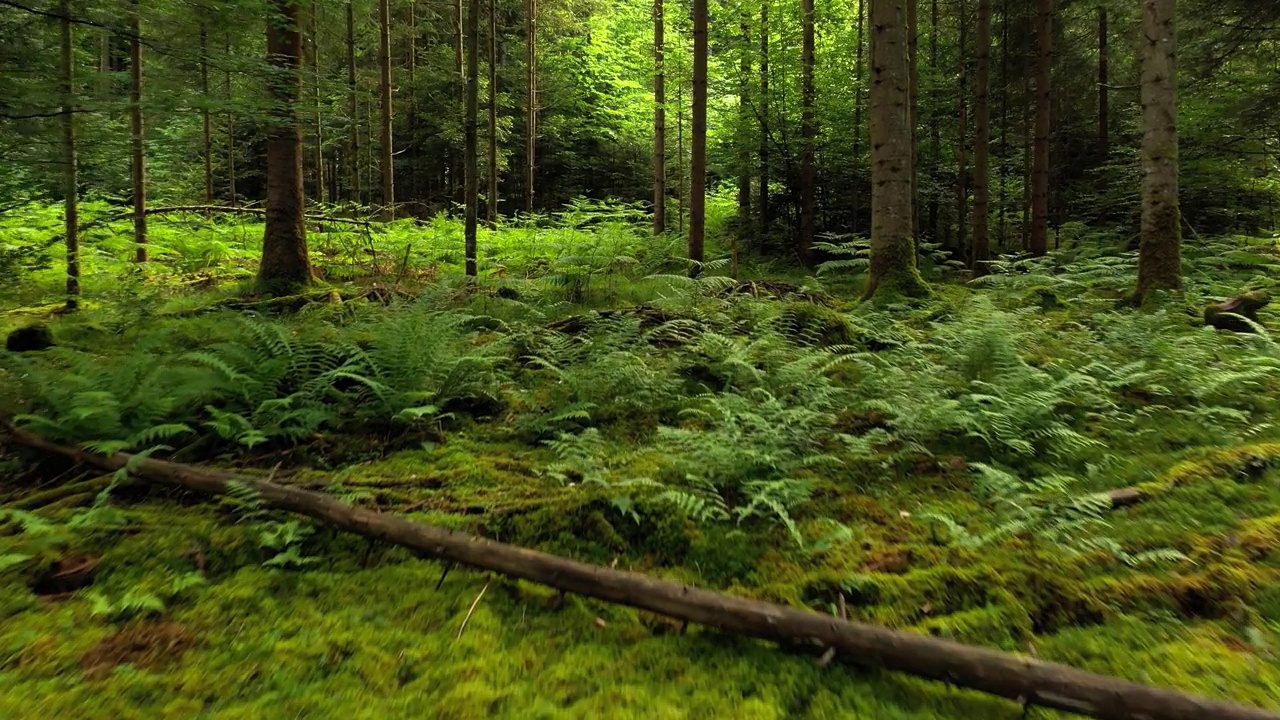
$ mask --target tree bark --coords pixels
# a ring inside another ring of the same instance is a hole
[[[751,217],[751,170],[750,145],[747,141],[747,133],[750,126],[750,75],[751,71],[749,15],[744,14],[740,24],[742,46],[739,51],[738,106],[737,154],[738,168],[737,176],[738,189],[737,202],[738,206],[739,232],[734,234],[735,242],[738,235],[745,232],[749,229]]]
[[[315,199],[322,204],[325,200],[325,166],[323,150],[323,129],[322,98],[319,35],[320,24],[318,0],[312,0],[310,16],[310,44],[312,65],[315,124],[313,155],[316,188]]]
[[[692,88],[690,210],[688,246],[689,259],[697,263],[704,262],[706,153],[707,72],[708,56],[708,0],[693,0],[693,63]]]
[[[1109,122],[1109,92],[1108,17],[1106,6],[1098,5],[1098,80],[1097,155],[1100,163],[1105,163],[1110,156]],[[1105,177],[1105,173],[1100,173],[1100,177]]]
[[[300,70],[302,43],[302,14],[300,0],[273,0],[267,16],[267,60],[272,69],[267,85],[270,109],[266,117],[266,156],[267,206],[262,258],[257,278],[259,290],[275,294],[289,294],[312,281],[306,237],[302,164],[302,143],[298,114],[301,86]]]
[[[913,243],[918,244],[920,235],[919,186],[918,112],[919,80],[918,57],[918,0],[906,0],[908,61],[909,75],[908,93],[910,140],[911,218]]]
[[[1035,111],[1035,121],[1031,186],[1031,208],[1029,249],[1033,256],[1044,256],[1047,250],[1049,184],[1049,151],[1051,108],[1051,75],[1053,54],[1052,37],[1053,0],[1038,0],[1036,25],[1037,47]]]
[[[479,193],[478,170],[478,97],[480,0],[470,0],[468,9],[467,30],[466,105],[464,131],[465,257],[465,273],[469,278],[478,275],[476,258]]]
[[[488,124],[487,169],[488,187],[486,197],[486,220],[489,228],[493,229],[497,227],[498,191],[497,131],[497,54],[498,32],[496,0],[489,0],[488,9],[489,14],[488,39]]]
[[[852,146],[852,160],[855,166],[855,178],[854,191],[850,199],[851,215],[851,230],[854,235],[858,232],[860,189],[856,181],[856,167],[861,161],[861,148],[864,95],[863,90],[865,34],[867,0],[858,0],[857,5],[854,92],[854,120]]]
[[[930,115],[931,173],[935,186],[940,176],[942,158],[941,147],[941,103],[938,98],[937,83],[934,83],[931,94],[932,104]],[[940,25],[938,0],[931,0],[930,19],[931,25],[930,48],[930,58],[931,68],[936,78],[941,75],[941,67],[939,57],[939,47]],[[929,195],[928,219],[931,241],[938,242],[941,237],[941,219],[939,193],[935,191]]]
[[[142,103],[142,64],[140,22],[140,6],[138,0],[132,0],[129,13],[130,49],[130,107],[131,129],[131,165],[134,223],[135,260],[141,264],[148,261],[146,206],[146,182]]]
[[[759,185],[759,222],[760,242],[762,249],[771,222],[770,209],[770,180],[769,113],[770,100],[769,93],[769,37],[770,29],[768,12],[769,6],[768,0],[761,2],[760,27],[760,93],[759,128],[760,132],[759,153],[760,174]]]
[[[989,173],[988,163],[990,147],[990,68],[992,0],[978,0],[976,33],[974,175],[974,216],[972,246],[972,265],[974,277],[979,277],[987,273],[990,255],[989,246]]]
[[[1009,75],[1008,68],[1008,47],[1010,40],[1009,0],[1001,0],[1000,111],[1000,134],[999,145],[1001,158],[998,164],[998,220],[997,241],[1000,248],[1007,247],[1007,192],[1009,143],[1008,100]]]
[[[214,200],[212,152],[212,124],[211,115],[208,105],[210,98],[209,73],[208,27],[206,22],[202,19],[200,29],[200,71],[202,100],[203,106],[201,111],[202,121],[202,153],[204,169],[204,200],[206,204],[213,204]]]
[[[60,0],[60,78],[62,101],[62,147],[64,206],[64,227],[66,251],[66,309],[76,310],[79,304],[80,284],[78,206],[78,163],[75,118],[77,101],[74,78],[74,52],[71,10],[71,0]]]
[[[233,207],[239,207],[239,200],[236,183],[236,156],[237,148],[235,138],[235,109],[230,107],[234,98],[233,93],[232,73],[229,69],[225,74],[224,91],[229,108],[227,114],[227,167],[229,200]],[[231,52],[231,36],[228,32],[225,42],[225,55],[230,58]]]
[[[392,105],[390,29],[389,0],[379,0],[379,21],[380,37],[379,54],[380,76],[380,125],[381,175],[383,216],[389,220],[395,217],[394,164],[392,125],[393,110]]]
[[[664,0],[654,0],[653,8],[655,73],[654,80],[654,102],[653,191],[653,235],[662,235],[666,230],[665,204],[666,200],[665,133],[665,31]]]
[[[956,240],[955,249],[958,255],[967,253],[968,217],[968,192],[969,188],[968,161],[966,142],[968,135],[968,26],[967,11],[969,0],[957,0],[958,43],[957,62],[957,101],[956,105],[957,135],[956,151],[957,155],[957,170],[954,191],[956,214]]]
[[[802,124],[801,128],[802,144],[799,230],[798,251],[802,262],[809,264],[812,259],[812,246],[814,238],[815,151],[816,137],[814,74],[815,52],[814,0],[802,0]]]
[[[1037,706],[1109,720],[1280,720],[1280,714],[1104,676],[1025,656],[961,644],[934,637],[854,622],[802,609],[731,596],[640,574],[579,562],[345,504],[328,495],[246,476],[121,453],[106,457],[48,441],[0,419],[0,427],[15,443],[107,472],[123,470],[146,481],[215,497],[251,491],[264,506],[303,515],[352,533],[408,548],[428,557],[487,570],[585,596],[760,639],[835,650],[843,657]]]
[[[359,109],[358,103],[353,3],[349,0],[346,4],[346,24],[348,103],[349,122],[348,127],[349,138],[348,138],[350,158],[349,165],[349,186],[351,190],[351,200],[359,204],[363,202],[360,174]]]
[[[1178,193],[1179,178],[1177,133],[1175,0],[1142,0],[1142,59],[1141,96],[1143,108],[1142,180],[1142,213],[1140,250],[1136,299],[1141,302],[1151,290],[1178,290],[1182,288],[1180,250],[1181,242],[1181,220]]]
[[[930,292],[916,268],[916,251],[912,233],[911,162],[912,157],[909,100],[909,71],[905,0],[871,0],[871,58],[870,129],[872,157],[872,229],[869,280],[866,296],[870,298],[881,295],[926,296]]]
[[[525,211],[531,214],[534,210],[535,200],[538,99],[537,66],[537,0],[526,0],[526,96],[527,100],[526,117],[526,148]]]

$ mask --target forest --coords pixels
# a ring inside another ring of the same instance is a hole
[[[1280,720],[1280,344],[1273,296],[1280,278],[1280,2],[1244,0],[0,0],[0,561],[0,718],[728,718]]]

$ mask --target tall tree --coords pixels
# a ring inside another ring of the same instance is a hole
[[[210,91],[209,80],[209,68],[208,29],[207,22],[202,19],[199,32],[200,50],[200,71],[202,102],[201,114],[202,118],[202,152],[204,176],[204,202],[208,205],[214,205],[212,147],[212,121],[209,106]]]
[[[239,197],[237,189],[237,170],[236,155],[238,151],[236,141],[235,109],[231,107],[234,97],[233,90],[232,73],[229,68],[225,73],[224,84],[224,90],[225,98],[228,104],[227,121],[227,162],[228,190],[232,207],[239,207]],[[228,33],[225,44],[225,56],[231,57],[231,44],[230,33]]]
[[[323,147],[322,76],[321,72],[319,39],[320,29],[319,4],[317,0],[312,0],[310,11],[310,48],[311,52],[315,124],[313,152],[313,162],[315,170],[315,199],[323,204],[325,198],[325,165]]]
[[[769,0],[764,0],[761,4],[760,25],[760,91],[759,114],[759,210],[758,208],[760,237],[762,247],[771,220],[770,213],[770,188],[769,107],[770,103],[769,76],[770,71],[769,62]]]
[[[267,196],[263,250],[257,280],[260,290],[275,293],[287,293],[310,283],[312,279],[308,253],[305,222],[302,162],[302,143],[298,112],[301,91],[302,11],[300,0],[272,0],[267,13],[266,31],[267,59],[272,71],[268,76],[267,89],[270,107],[266,117],[266,174]]]
[[[1029,250],[1034,256],[1043,256],[1047,251],[1048,228],[1050,127],[1051,113],[1051,77],[1053,53],[1052,38],[1053,0],[1038,0],[1036,24],[1037,51],[1035,101],[1035,117],[1031,187],[1030,229]]]
[[[919,203],[919,166],[918,136],[919,89],[918,52],[918,0],[907,0],[906,10],[908,61],[909,76],[908,87],[909,123],[911,135],[910,143],[912,222],[912,234],[913,242],[918,242],[920,222]]]
[[[348,101],[349,165],[349,186],[351,190],[351,199],[357,203],[363,203],[360,176],[360,169],[359,112],[355,47],[354,13],[352,0],[346,2],[346,38],[347,60]]]
[[[526,0],[526,96],[527,100],[525,133],[526,147],[525,210],[531,214],[534,209],[536,173],[536,160],[538,121],[537,45],[537,0]]]
[[[64,228],[66,252],[66,308],[73,311],[78,307],[80,288],[78,205],[78,165],[75,118],[77,102],[75,85],[74,44],[71,9],[71,0],[60,0],[59,10],[60,46],[60,78],[62,102],[61,115],[63,136],[62,145],[64,208]]]
[[[888,293],[910,296],[926,295],[930,292],[916,268],[916,252],[912,234],[911,161],[911,139],[909,103],[909,68],[906,32],[906,0],[871,0],[871,60],[870,127],[872,162],[872,238],[867,297]]]
[[[1177,130],[1175,0],[1143,0],[1142,10],[1141,73],[1141,97],[1143,110],[1141,238],[1136,299],[1142,301],[1151,290],[1177,290],[1181,288],[1181,219],[1178,192],[1179,179]]]
[[[655,75],[653,88],[654,98],[653,197],[653,233],[658,236],[666,231],[665,207],[666,203],[665,130],[665,81],[664,0],[654,0],[653,6]]]
[[[799,253],[802,261],[809,263],[814,235],[815,156],[816,133],[814,75],[815,49],[814,0],[802,0],[802,146],[799,229]],[[695,94],[698,89],[695,80]]]
[[[708,24],[708,0],[693,0],[693,51],[691,145],[692,150],[688,252],[689,258],[700,264],[704,259],[705,207],[706,149],[707,78],[708,48],[707,42]]]
[[[488,31],[488,126],[487,173],[488,185],[486,197],[486,222],[491,229],[496,227],[497,221],[498,197],[497,128],[497,90],[498,36],[496,0],[489,0],[488,9],[489,20]]]
[[[379,26],[380,34],[379,57],[380,79],[380,156],[383,215],[388,219],[393,218],[395,213],[394,173],[394,162],[392,123],[391,47],[390,36],[390,19],[389,0],[379,0]]]
[[[481,0],[470,0],[467,23],[466,110],[464,128],[465,240],[465,272],[468,277],[475,277],[477,273],[477,234],[479,194],[478,169],[478,91],[479,59],[479,8]]]
[[[931,95],[930,126],[929,130],[930,138],[931,173],[934,179],[939,178],[942,160],[941,141],[941,125],[940,121],[942,104],[938,98],[938,83],[934,83]],[[938,0],[931,0],[930,19],[930,67],[935,77],[940,76],[942,72],[939,56],[940,21]],[[941,227],[940,200],[938,192],[931,192],[929,196],[928,217],[928,224],[931,239],[936,242],[941,238]]]
[[[957,20],[958,24],[957,69],[957,101],[956,105],[957,135],[956,149],[957,157],[957,170],[954,190],[956,213],[956,229],[957,235],[955,249],[961,253],[967,252],[968,215],[967,210],[969,184],[968,161],[966,142],[968,134],[968,71],[969,53],[967,8],[969,0],[958,0]]]
[[[867,0],[858,0],[857,5],[854,92],[854,117],[852,157],[854,164],[860,163],[864,95],[862,90],[864,69],[865,26]],[[859,217],[858,192],[854,192],[850,200],[851,208],[851,231],[857,234]]]
[[[738,132],[745,135],[749,126],[750,104],[750,73],[751,69],[750,50],[750,36],[749,15],[744,14],[740,23],[742,46],[739,50],[738,106]],[[741,222],[741,227],[745,231],[749,224],[751,199],[751,176],[749,144],[741,138],[737,144],[738,216]]]
[[[1097,153],[1099,162],[1105,163],[1110,155],[1109,120],[1109,85],[1108,22],[1107,7],[1098,5],[1098,46],[1097,113]],[[1104,172],[1099,176],[1105,176]]]
[[[990,125],[990,72],[992,0],[978,0],[975,46],[975,120],[974,155],[974,208],[972,250],[972,268],[975,276],[985,275],[990,254],[989,247],[989,157],[991,136]]]
[[[134,237],[136,262],[148,261],[146,202],[146,180],[142,99],[142,63],[139,0],[132,0],[129,15],[130,49],[130,107],[131,129],[131,163]]]

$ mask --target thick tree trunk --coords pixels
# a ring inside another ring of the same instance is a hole
[[[465,255],[465,272],[468,277],[475,277],[477,273],[477,234],[479,194],[478,169],[478,85],[479,63],[479,32],[480,0],[469,0],[467,31],[466,106],[464,132]]]
[[[861,149],[864,96],[863,88],[865,33],[867,0],[858,0],[857,4],[854,91],[854,114],[852,158],[855,167],[854,178],[854,191],[850,199],[851,229],[853,234],[858,234],[860,205],[860,186],[857,180],[857,167],[861,160]]]
[[[80,292],[79,237],[78,210],[78,162],[75,120],[76,106],[76,95],[74,77],[74,54],[71,0],[60,0],[59,8],[60,20],[60,78],[62,101],[62,147],[64,210],[64,228],[66,252],[66,308],[71,311],[78,308]]]
[[[130,41],[130,107],[131,129],[131,169],[132,181],[135,258],[137,262],[144,263],[148,261],[146,206],[146,181],[142,100],[142,65],[140,23],[140,8],[138,0],[131,1],[129,19]]]
[[[969,188],[968,161],[966,142],[968,135],[968,28],[967,6],[970,0],[958,0],[957,105],[957,145],[957,170],[954,191],[956,214],[956,252],[961,255],[967,252],[968,216],[968,192]]]
[[[911,216],[913,243],[918,244],[920,236],[919,170],[918,116],[919,112],[918,26],[918,0],[906,0],[909,80],[908,90],[909,98],[910,156],[911,201],[912,205]]]
[[[870,133],[872,156],[872,236],[867,298],[882,294],[917,296],[929,294],[929,289],[920,276],[916,266],[916,251],[912,234],[911,161],[912,157],[909,100],[909,69],[907,41],[907,14],[904,0],[872,0],[870,25],[872,29],[871,54]]]
[[[1177,133],[1175,0],[1143,0],[1141,97],[1143,106],[1142,183],[1142,208],[1141,239],[1136,299],[1142,301],[1151,290],[1177,290],[1181,288],[1181,220],[1178,193],[1179,178]]]
[[[497,10],[495,0],[489,0],[488,52],[488,127],[487,172],[488,187],[486,197],[486,221],[490,229],[496,228],[498,212],[497,114],[497,54],[498,39]]]
[[[536,160],[538,121],[537,45],[537,0],[526,0],[526,120],[525,137],[526,143],[525,212],[530,213],[534,212],[536,181]]]
[[[691,145],[691,186],[688,249],[689,259],[700,264],[704,259],[706,157],[707,70],[708,58],[708,0],[693,0],[693,51]]]
[[[380,36],[379,55],[380,77],[380,156],[383,216],[389,220],[395,217],[394,170],[394,161],[392,123],[393,110],[392,103],[390,28],[389,0],[379,0],[379,22]]]
[[[204,200],[206,204],[213,204],[214,199],[212,151],[212,122],[211,115],[208,105],[210,99],[209,70],[208,30],[206,22],[202,20],[200,28],[200,70],[202,102],[203,106],[201,111],[202,121],[202,152],[204,175]]]
[[[654,0],[653,8],[655,73],[654,80],[654,101],[653,192],[653,234],[660,235],[666,231],[665,205],[666,201],[665,132],[665,33],[664,0]]]
[[[1036,25],[1037,49],[1034,141],[1031,186],[1031,208],[1029,250],[1034,256],[1043,256],[1047,251],[1048,226],[1050,127],[1052,94],[1050,86],[1053,54],[1052,37],[1053,0],[1038,0]]]
[[[811,263],[814,235],[815,154],[816,132],[814,75],[815,45],[814,0],[802,0],[802,116],[801,135],[802,147],[798,252],[803,263]]]
[[[348,103],[349,122],[348,127],[349,138],[348,138],[350,158],[349,163],[349,186],[351,190],[351,200],[359,204],[363,202],[360,173],[359,111],[357,85],[357,75],[355,57],[355,40],[353,3],[349,0],[346,4],[346,24]]]
[[[1023,656],[837,618],[801,609],[726,595],[636,573],[583,563],[341,503],[329,495],[225,472],[125,454],[102,456],[50,442],[0,419],[0,427],[15,443],[108,472],[123,470],[146,481],[213,496],[251,491],[264,506],[303,515],[343,530],[408,548],[428,557],[491,571],[570,592],[760,639],[833,650],[852,661],[871,664],[1024,703],[1109,720],[1280,720],[1280,714],[1117,679]]]
[[[1108,16],[1106,6],[1098,5],[1098,84],[1097,151],[1099,163],[1104,163],[1108,160],[1110,153],[1109,122],[1109,93]],[[1099,175],[1105,178],[1105,172]]]
[[[978,0],[976,33],[974,173],[974,213],[972,255],[972,268],[975,276],[985,276],[990,255],[989,246],[989,172],[988,163],[990,147],[990,65],[992,0]]]
[[[768,0],[764,0],[761,5],[760,26],[760,92],[759,125],[760,136],[759,151],[760,176],[759,181],[759,226],[761,249],[765,240],[771,220],[770,211],[770,193],[769,188],[770,180],[769,111],[770,100],[769,93],[769,37],[770,29],[768,13],[769,5]]]
[[[267,60],[272,69],[267,85],[270,109],[266,117],[266,176],[267,192],[266,221],[262,257],[257,279],[259,290],[275,294],[289,294],[312,281],[306,237],[302,164],[302,143],[298,114],[301,86],[300,70],[302,43],[302,14],[300,0],[272,0],[272,6],[267,15]]]

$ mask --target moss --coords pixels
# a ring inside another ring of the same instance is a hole
[[[817,304],[805,302],[789,302],[779,305],[780,328],[785,335],[802,344],[822,346],[849,345],[857,342],[858,336],[847,318],[839,312]]]

